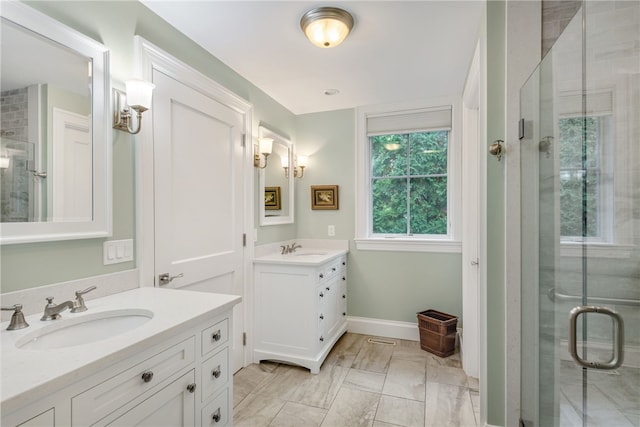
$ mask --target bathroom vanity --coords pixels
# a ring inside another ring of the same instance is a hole
[[[287,254],[271,254],[258,257],[254,260],[255,284],[255,327],[254,362],[265,360],[272,360],[295,364],[308,368],[313,374],[317,374],[328,353],[336,342],[347,331],[347,259],[346,250],[303,249]]]
[[[89,310],[83,313],[63,312],[60,320],[40,321],[41,314],[26,317],[30,327],[7,332],[7,322],[2,324],[2,353],[1,426],[167,425],[202,426],[232,425],[232,369],[230,355],[232,347],[232,309],[241,299],[237,296],[152,288],[140,288],[86,302]]]

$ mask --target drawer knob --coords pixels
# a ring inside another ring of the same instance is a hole
[[[335,272],[336,270],[335,266],[334,268],[333,266],[332,271]]]
[[[322,342],[324,341],[324,340],[323,336],[322,336],[318,339]]]
[[[319,278],[321,279],[324,278],[324,274],[320,273],[322,274],[319,274]]]
[[[322,321],[324,319],[324,315],[322,314],[321,313],[319,317]]]
[[[343,294],[342,297],[344,299],[346,299],[346,294]]]
[[[220,377],[221,373],[221,367],[219,364],[212,372],[212,376],[216,378],[216,379]]]
[[[319,295],[322,299],[324,297],[324,293],[321,292]]]
[[[346,266],[346,261],[343,261],[342,264],[344,266]]]
[[[346,312],[343,312],[342,315],[345,316],[346,316]]]
[[[344,281],[346,281],[346,277],[343,276],[342,279]]]
[[[221,417],[221,410],[219,407],[212,415],[212,420],[216,423],[218,423],[220,421]]]
[[[192,383],[187,386],[187,390],[191,393],[194,393],[196,389],[197,386],[196,383]]]
[[[326,290],[329,291],[330,291],[330,287],[326,287]]]
[[[144,372],[141,377],[144,382],[147,383],[151,382],[151,379],[152,381],[154,375],[152,371],[146,371],[148,372]]]
[[[214,334],[213,332],[211,339],[215,342],[219,341],[221,338],[221,331],[219,328]]]

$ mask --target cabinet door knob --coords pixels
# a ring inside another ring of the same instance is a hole
[[[148,372],[144,372],[141,376],[142,380],[146,383],[148,383],[152,380],[154,375],[152,371],[146,371]]]
[[[318,339],[322,342],[324,341],[324,340],[323,336],[322,336]]]
[[[196,383],[192,383],[187,386],[187,390],[191,393],[194,393],[196,389]]]
[[[219,378],[221,374],[221,367],[219,364],[212,372],[212,376],[216,378]]]
[[[216,423],[218,423],[220,421],[221,417],[221,410],[219,407],[212,415],[212,420]]]
[[[334,268],[333,266],[332,271],[335,272],[336,270],[335,266]]]
[[[342,297],[344,299],[346,299],[346,294],[343,294]]]
[[[324,293],[322,292],[318,295],[322,298],[324,297]]]
[[[346,266],[346,261],[343,261],[342,264],[344,266]]]
[[[326,290],[329,291],[330,291],[330,287],[326,287]]]
[[[220,340],[221,338],[221,330],[219,329],[214,333],[213,333],[211,337],[212,341],[216,342]]]
[[[322,321],[324,319],[324,315],[322,314],[321,313],[319,317]]]
[[[344,281],[346,281],[346,277],[343,276],[342,279]]]
[[[342,315],[345,316],[346,316],[346,312],[343,312]]]
[[[319,278],[321,279],[324,278],[324,274],[320,273],[322,274],[319,274]]]

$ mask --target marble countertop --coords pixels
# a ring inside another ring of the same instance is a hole
[[[241,301],[239,296],[189,291],[144,287],[87,301],[88,312],[78,313],[63,312],[61,320],[41,321],[41,313],[25,317],[30,326],[21,330],[7,331],[8,321],[1,324],[1,379],[0,400],[5,411],[56,391],[72,383],[75,379],[91,375],[95,372],[151,346],[161,343],[172,335],[228,310]],[[54,323],[108,311],[128,309],[148,310],[154,313],[150,321],[122,334],[90,343],[49,350],[29,350],[16,348],[16,343],[22,338]],[[56,303],[63,302],[57,298]]]

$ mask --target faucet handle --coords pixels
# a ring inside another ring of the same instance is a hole
[[[85,304],[84,300],[82,296],[87,293],[96,289],[96,286],[92,286],[82,291],[75,291],[76,299],[73,304],[73,308],[71,309],[71,313],[75,313],[87,311],[88,310]]]
[[[24,315],[22,312],[22,308],[23,308],[22,304],[16,304],[12,306],[0,307],[1,310],[6,311],[14,311],[11,318],[9,326],[8,325],[7,330],[13,330],[22,329],[28,327],[29,325],[25,320]]]

